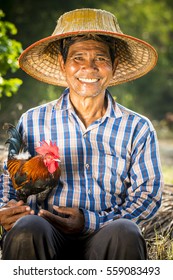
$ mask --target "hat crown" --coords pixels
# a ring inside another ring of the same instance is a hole
[[[118,24],[117,20],[115,16],[109,12],[98,9],[78,9],[71,11],[64,14],[58,19],[56,28],[55,29],[52,35],[53,36],[70,33],[75,32],[75,34],[77,30],[78,34],[80,34],[80,32],[99,31],[100,33],[103,29],[103,32],[110,32],[119,33],[123,34]]]
[[[144,75],[152,69],[156,65],[157,59],[157,53],[153,47],[146,42],[134,37],[122,33],[118,24],[116,17],[111,13],[104,10],[85,8],[83,9],[77,9],[66,13],[60,16],[53,34],[36,42],[23,51],[19,59],[20,67],[27,73],[40,81],[55,85],[66,87],[68,86],[66,78],[59,62],[58,58],[61,51],[60,47],[60,43],[63,38],[89,34],[109,36],[114,39],[114,43],[112,45],[112,49],[118,59],[118,63],[115,71],[109,86],[117,85],[129,81],[136,79]]]

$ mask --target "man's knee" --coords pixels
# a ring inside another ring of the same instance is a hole
[[[10,241],[12,236],[16,243],[23,241],[21,242],[27,241],[30,239],[37,239],[45,234],[48,234],[48,222],[42,218],[38,216],[34,215],[29,215],[21,218],[15,223],[13,227],[7,234],[5,239],[10,239]]]
[[[118,219],[120,220],[116,220],[105,227],[100,231],[101,235],[107,243],[107,244],[111,244],[111,246],[115,246],[114,245],[122,247],[122,246],[128,248],[135,248],[139,245],[145,248],[145,241],[138,226],[133,222],[129,220],[125,219]]]
[[[50,224],[44,219],[38,216],[33,215],[29,215],[19,219],[14,225],[12,229],[8,231],[4,238],[3,245],[3,259],[52,259],[55,254],[53,246],[51,242],[52,238],[52,228]]]
[[[146,251],[145,242],[137,225],[131,221],[124,219],[120,219],[112,222],[106,226],[100,229],[94,236],[90,238],[87,249],[86,254],[86,259],[103,259],[116,260],[121,259],[119,260],[128,259],[146,259]]]
[[[139,227],[133,222],[129,220],[125,219],[120,219],[115,221],[109,225],[108,224],[108,228],[111,232],[112,231],[113,236],[117,236],[124,239],[128,238],[128,240],[132,238],[132,239],[137,237],[142,235],[141,234]],[[110,230],[109,228],[110,226]]]

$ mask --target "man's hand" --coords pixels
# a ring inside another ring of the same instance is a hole
[[[48,211],[41,209],[38,215],[44,218],[48,221],[56,228],[60,230],[66,234],[76,234],[80,232],[84,229],[84,216],[82,212],[77,208],[73,208],[63,207],[53,206],[54,209],[57,213],[57,215],[53,214]]]
[[[33,212],[30,208],[30,207],[26,205],[25,206],[23,201],[19,201],[17,202],[14,200],[12,200],[8,202],[6,206],[2,207],[0,210],[0,223],[6,231],[9,231],[13,226],[16,221],[20,218],[27,215],[32,214],[33,214]]]

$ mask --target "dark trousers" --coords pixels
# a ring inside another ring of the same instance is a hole
[[[147,258],[146,245],[144,240],[137,225],[129,220],[123,219],[115,220],[99,230],[91,234],[83,234],[79,236],[73,236],[65,235],[56,229],[46,220],[38,216],[32,215],[28,215],[18,220],[10,231],[6,235],[3,242],[3,248],[2,259],[7,260],[53,260],[57,259],[64,260],[66,259],[71,260],[79,259],[80,260],[144,260]]]

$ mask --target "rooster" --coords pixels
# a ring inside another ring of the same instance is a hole
[[[10,177],[14,188],[17,192],[17,200],[21,199],[26,203],[28,196],[32,195],[36,195],[38,204],[44,201],[50,191],[56,186],[60,176],[60,169],[59,164],[60,160],[58,147],[50,141],[50,144],[45,141],[40,142],[42,146],[34,148],[38,155],[31,157],[26,145],[22,139],[20,134],[15,127],[11,124],[5,124],[4,127],[7,131],[10,136],[4,144],[9,144],[7,166]]]

